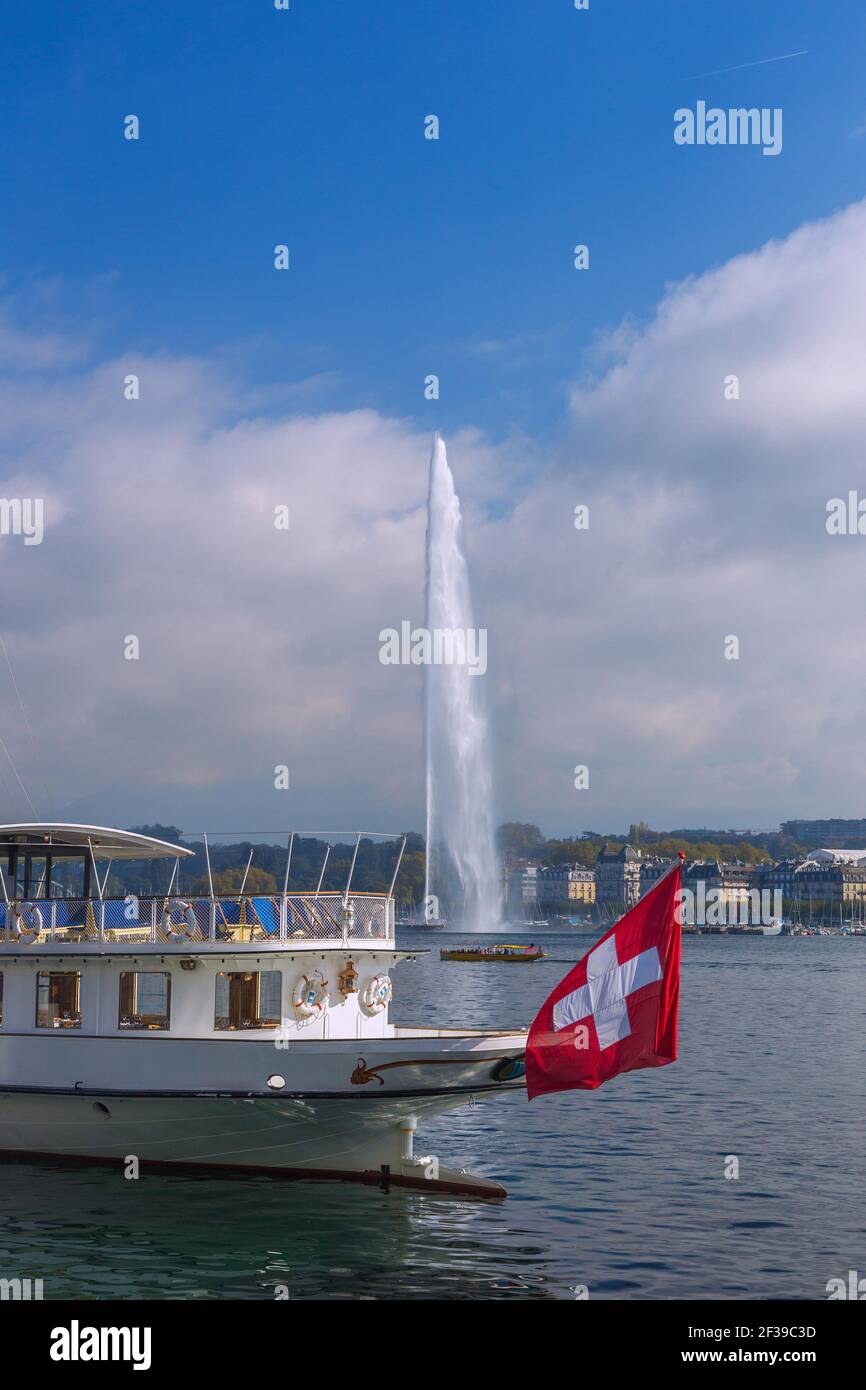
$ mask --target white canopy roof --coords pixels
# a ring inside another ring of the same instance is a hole
[[[818,848],[808,854],[807,859],[818,862],[833,862],[842,863],[849,862],[859,866],[866,860],[866,848],[843,849],[833,848]]]
[[[0,848],[12,848],[16,844],[34,851],[37,846],[48,854],[52,845],[67,849],[78,849],[86,855],[91,844],[95,858],[105,859],[147,859],[190,856],[193,850],[168,842],[130,831],[104,827],[64,823],[22,823],[10,825],[0,825]]]

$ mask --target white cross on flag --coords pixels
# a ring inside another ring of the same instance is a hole
[[[530,1028],[526,1053],[526,1071],[529,1100],[542,1093],[576,1088],[594,1089],[618,1073],[637,1068],[663,1065],[676,1060],[681,931],[677,910],[680,876],[679,864],[611,928],[565,977],[545,1002]]]

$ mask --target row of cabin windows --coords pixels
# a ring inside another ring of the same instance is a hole
[[[281,971],[257,971],[253,972],[221,972],[216,976],[214,1028],[220,1031],[279,1027],[281,1019]],[[171,975],[167,972],[123,971],[119,978],[118,1028],[125,1030],[167,1030],[170,1025],[171,999]],[[36,1027],[52,1029],[72,1029],[81,1027],[81,974],[77,971],[37,972],[36,995]],[[3,976],[0,972],[0,1024],[3,1017]]]

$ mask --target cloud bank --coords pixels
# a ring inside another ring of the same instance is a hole
[[[489,691],[500,815],[538,820],[550,831],[618,828],[637,818],[659,824],[774,825],[783,814],[863,814],[857,767],[863,747],[862,665],[856,623],[866,563],[866,537],[826,534],[826,500],[866,486],[866,347],[861,322],[866,293],[866,203],[669,288],[650,323],[612,332],[594,378],[574,383],[564,443],[546,458],[532,441],[491,442],[469,427],[447,442],[464,505],[477,620],[488,628]],[[160,356],[94,362],[60,334],[19,333],[5,315],[0,318],[0,494],[46,499],[43,545],[0,536],[3,629],[27,717],[0,662],[0,709],[5,739],[39,813],[127,823],[157,819],[210,830],[276,829],[293,825],[422,826],[421,685],[418,669],[379,663],[379,630],[422,618],[427,433],[371,410],[269,416],[218,361]],[[4,820],[32,814],[4,758]],[[275,765],[289,765],[290,791],[274,791]],[[574,790],[573,768],[589,765],[590,790]],[[575,505],[589,506],[589,530],[574,529]],[[140,400],[123,398],[128,374],[140,377]],[[127,636],[139,637],[140,660],[123,658]],[[739,638],[739,660],[724,659],[725,637]],[[288,531],[273,526],[278,505],[290,507]],[[739,399],[726,398],[725,380],[737,376]]]

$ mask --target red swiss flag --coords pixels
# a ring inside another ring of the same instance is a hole
[[[530,1027],[526,1052],[526,1072],[529,1100],[542,1093],[571,1089],[594,1089],[619,1073],[638,1068],[661,1066],[676,1060],[681,938],[677,895],[681,886],[679,864],[605,934],[551,993]]]

